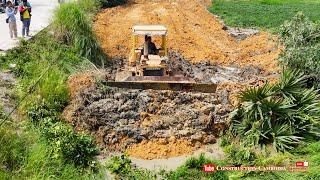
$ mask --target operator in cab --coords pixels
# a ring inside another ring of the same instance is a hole
[[[158,51],[156,47],[155,43],[152,42],[152,40],[151,36],[147,36],[146,34],[145,39],[145,43],[147,43],[148,49],[148,54],[155,55],[157,55],[157,51]],[[142,52],[142,55],[144,55],[144,47],[141,52]]]

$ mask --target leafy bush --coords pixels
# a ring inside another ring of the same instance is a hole
[[[49,145],[39,134],[37,129],[9,124],[5,124],[0,127],[0,144],[1,142],[0,151],[0,178],[3,179],[80,179],[84,179],[100,177],[100,173],[94,173],[93,169],[86,169],[86,171],[78,166],[76,166],[72,163],[65,163],[62,157],[54,157],[55,153],[54,148]]]
[[[112,156],[110,160],[106,162],[106,166],[108,170],[109,170],[113,173],[120,175],[125,175],[129,173],[132,170],[131,165],[131,161],[127,156],[123,155],[119,156]]]
[[[292,71],[286,70],[282,75],[279,82],[273,85],[265,84],[264,86],[256,88],[251,88],[241,93],[239,97],[242,103],[240,107],[233,113],[231,120],[231,130],[234,136],[238,136],[243,142],[244,146],[248,147],[252,147],[257,145],[264,146],[269,144],[273,144],[274,148],[280,151],[284,151],[290,149],[299,144],[308,136],[315,137],[319,135],[320,102],[318,92],[312,88],[310,89],[305,88],[306,82],[306,77],[298,71]]]
[[[106,60],[106,56],[99,45],[92,29],[91,20],[86,14],[86,10],[90,10],[95,6],[86,2],[90,2],[86,0],[82,0],[78,2],[80,3],[75,2],[62,4],[56,11],[53,22],[53,28],[55,35],[58,39],[63,41],[63,42],[68,44],[74,46],[78,54],[88,59],[95,64],[103,66]]]
[[[289,22],[285,22],[285,24],[281,26],[280,35],[281,37],[286,49],[282,54],[280,60],[283,64],[293,69],[298,69],[302,71],[307,75],[309,75],[311,80],[314,79],[316,80],[316,84],[320,87],[320,24],[312,23],[303,13],[299,13]]]
[[[64,123],[58,118],[59,113],[58,113],[47,106],[47,103],[43,102],[40,106],[34,105],[28,112],[29,117],[34,124],[39,128],[41,133],[52,147],[54,153],[54,157],[58,159],[62,159],[67,162],[78,166],[82,166],[87,167],[89,166],[94,168],[96,166],[95,157],[98,153],[98,150],[95,145],[93,139],[89,136],[75,132],[71,126]]]
[[[229,162],[234,165],[236,166],[241,165],[253,165],[255,158],[256,160],[256,155],[253,150],[252,148],[244,147],[240,145],[232,144],[230,145],[225,147],[225,151],[227,155],[228,161]]]
[[[13,71],[19,76],[19,84],[16,88],[18,101],[24,100],[21,107],[22,112],[26,112],[30,120],[34,126],[40,129],[40,133],[45,140],[48,146],[52,147],[54,156],[57,160],[62,161],[66,164],[74,164],[77,166],[95,166],[95,162],[94,158],[97,153],[97,149],[94,145],[91,137],[75,133],[70,125],[68,125],[60,119],[60,115],[67,103],[69,98],[66,82],[68,76],[79,69],[84,59],[77,55],[75,49],[69,46],[58,43],[47,31],[42,31],[35,39],[28,42],[23,42],[23,44],[17,48],[9,51],[6,56],[1,57],[5,64],[16,63],[18,67],[17,71]],[[28,59],[23,58],[28,56]],[[42,75],[41,79],[38,78]]]

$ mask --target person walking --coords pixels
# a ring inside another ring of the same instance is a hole
[[[17,37],[17,30],[16,19],[15,15],[16,13],[14,5],[11,1],[7,1],[6,4],[6,13],[8,17],[7,20],[8,25],[9,23],[9,28],[10,36],[12,39],[16,39]]]
[[[23,0],[20,4],[19,6],[20,18],[23,24],[22,33],[22,35],[24,38],[26,34],[29,38],[30,34],[29,34],[31,19],[31,12],[32,8],[30,4],[27,0]]]

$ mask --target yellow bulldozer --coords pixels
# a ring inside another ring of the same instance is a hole
[[[135,89],[151,89],[160,90],[183,91],[187,91],[209,93],[214,93],[216,90],[216,84],[202,83],[198,83],[191,78],[175,74],[170,66],[170,60],[168,54],[167,40],[168,31],[166,27],[162,25],[136,25],[133,26],[131,51],[129,56],[127,65],[123,71],[119,71],[116,75],[115,81],[108,81],[106,85],[113,87]],[[160,39],[161,43],[160,48],[157,48],[151,40],[151,36]],[[144,37],[144,41],[142,46],[139,46],[139,37]]]

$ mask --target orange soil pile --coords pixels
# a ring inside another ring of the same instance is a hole
[[[186,140],[178,140],[172,139],[174,140],[157,139],[159,140],[143,141],[141,143],[132,145],[131,147],[127,149],[126,153],[130,156],[143,159],[156,159],[173,157],[177,156],[190,154],[201,147],[201,145],[195,145],[190,142]]]
[[[76,74],[72,76],[70,76],[67,82],[69,91],[71,98],[73,97],[79,92],[84,89],[86,89],[94,85],[95,83],[95,81],[94,76],[92,72],[85,72],[87,73],[82,73]]]
[[[207,2],[206,0],[198,1],[182,0],[176,1],[155,1],[137,0],[133,3],[130,3],[124,6],[106,9],[98,14],[94,25],[95,31],[100,41],[105,52],[112,57],[127,57],[130,47],[130,39],[133,25],[140,24],[161,24],[166,25],[169,31],[168,38],[169,40],[168,45],[170,49],[180,52],[187,59],[193,62],[208,61],[214,64],[227,66],[232,64],[236,64],[241,66],[252,65],[258,66],[268,72],[277,69],[277,58],[280,51],[276,43],[276,39],[267,33],[263,32],[239,42],[230,36],[227,32],[222,29],[223,25],[211,13],[207,11],[203,3]]]

